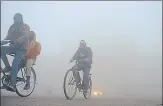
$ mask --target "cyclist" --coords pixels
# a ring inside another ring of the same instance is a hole
[[[34,64],[36,60],[36,56],[38,56],[39,55],[41,50],[41,46],[39,42],[36,41],[36,35],[34,31],[30,31],[29,38],[30,43],[28,47],[26,57],[27,61],[26,65],[27,69],[26,74],[27,81],[25,86],[24,89],[24,90],[28,90],[30,87],[30,82],[31,68],[33,64]]]
[[[10,27],[8,31],[8,33],[5,39],[6,40],[10,40],[12,45],[14,46],[8,45],[10,46],[1,46],[1,58],[4,63],[5,67],[3,70],[6,72],[12,71],[11,72],[11,82],[8,87],[7,89],[14,92],[16,89],[16,80],[17,74],[19,70],[19,64],[22,58],[26,53],[26,49],[28,42],[28,35],[30,31],[30,27],[26,24],[23,22],[23,18],[22,14],[18,13],[16,13],[13,18],[14,22]],[[7,58],[6,54],[11,54],[9,53],[14,53],[16,54],[13,60],[12,65],[11,67],[10,65]]]
[[[89,84],[89,75],[91,67],[92,61],[92,52],[91,48],[87,46],[85,41],[83,40],[81,40],[80,43],[80,45],[78,49],[70,61],[70,62],[74,62],[72,61],[76,60],[78,61],[79,59],[78,66],[78,71],[82,70],[84,72],[83,79],[83,83],[82,83],[84,87],[84,93],[87,93],[88,88]]]

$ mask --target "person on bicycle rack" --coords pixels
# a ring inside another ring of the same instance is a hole
[[[41,50],[41,46],[39,42],[36,41],[36,35],[34,31],[30,31],[29,38],[30,43],[29,43],[26,56],[27,61],[26,64],[27,71],[26,72],[26,76],[27,80],[26,84],[24,88],[24,90],[28,90],[30,87],[30,78],[32,65],[34,64],[36,60],[36,56],[38,56],[39,55]]]
[[[82,84],[84,88],[84,92],[86,93],[88,89],[89,83],[89,75],[91,67],[92,61],[92,52],[91,48],[87,46],[85,41],[83,40],[81,40],[80,43],[80,45],[78,49],[70,61],[71,62],[73,62],[75,59],[78,63],[77,70],[78,71],[82,70],[84,74],[83,77],[83,82]]]
[[[18,13],[16,13],[13,18],[14,22],[10,27],[8,31],[8,33],[5,39],[6,40],[10,40],[10,44],[11,42],[12,46],[11,45],[7,46],[2,46],[2,42],[1,45],[1,58],[5,66],[4,71],[4,72],[8,72],[11,71],[11,82],[8,87],[9,88],[5,88],[7,89],[14,92],[16,91],[16,82],[17,74],[20,68],[19,65],[20,62],[25,55],[26,53],[26,49],[29,42],[28,33],[29,35],[30,29],[29,25],[28,25],[23,22],[23,18],[22,14]],[[15,55],[14,59],[13,60],[12,65],[11,67],[7,58],[6,54],[11,54],[14,53]]]

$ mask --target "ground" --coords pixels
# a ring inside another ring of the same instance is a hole
[[[63,97],[31,97],[31,96],[26,98],[22,98],[18,96],[14,95],[15,96],[1,96],[1,106],[161,106],[161,100],[153,100],[137,99],[133,99],[113,98],[93,98],[89,100],[86,100],[83,98],[82,97],[73,99],[74,100],[67,100]]]

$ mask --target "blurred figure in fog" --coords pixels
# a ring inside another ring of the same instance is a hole
[[[78,64],[79,62],[78,67],[78,71],[82,70],[84,74],[83,77],[83,83],[82,83],[84,87],[84,93],[87,93],[88,88],[89,84],[89,75],[91,67],[92,61],[92,52],[91,48],[87,46],[86,42],[83,40],[81,40],[80,43],[80,45],[78,49],[70,61],[71,62],[75,61],[73,60],[79,61]],[[79,76],[79,73],[78,74]],[[80,80],[79,81],[80,83]]]

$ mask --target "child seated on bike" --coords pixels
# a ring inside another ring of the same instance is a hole
[[[32,65],[35,63],[36,59],[36,57],[40,54],[41,50],[41,46],[39,42],[36,41],[36,35],[34,31],[30,31],[29,38],[30,43],[29,44],[27,48],[26,60],[27,58],[26,67],[27,68],[26,75],[27,81],[25,86],[24,89],[24,90],[28,90],[30,87],[30,78]]]

